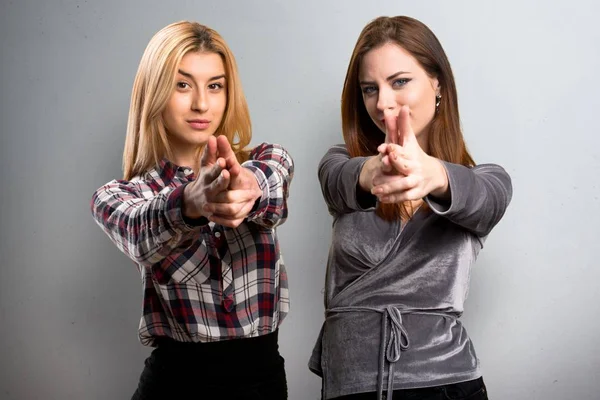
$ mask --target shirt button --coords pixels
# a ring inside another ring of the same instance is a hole
[[[221,234],[220,232],[215,232],[215,236],[216,238],[220,238]]]
[[[223,298],[222,305],[226,312],[230,312],[233,310],[234,306],[233,299],[229,297]]]

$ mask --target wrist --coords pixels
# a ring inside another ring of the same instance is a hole
[[[251,170],[247,168],[243,167],[242,168],[242,172],[246,174],[247,178],[247,180],[252,183],[250,183],[251,189],[262,193],[261,189],[260,191],[259,179],[255,173]]]
[[[377,156],[369,157],[362,167],[359,176],[359,180],[358,184],[361,189],[366,192],[370,192],[373,187],[374,163]]]
[[[430,157],[432,167],[433,175],[432,181],[433,187],[429,194],[434,197],[441,199],[449,199],[449,185],[447,173],[445,168],[443,164],[438,158]]]
[[[183,191],[182,208],[182,213],[184,217],[191,219],[196,219],[207,216],[202,212],[201,206],[200,209],[197,204],[193,200],[192,190],[194,183],[186,184]]]

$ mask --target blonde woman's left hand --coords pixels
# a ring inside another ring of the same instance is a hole
[[[387,139],[385,143],[379,146],[378,150],[382,157],[382,161],[388,168],[388,173],[374,177],[372,192],[383,203],[395,203],[418,200],[430,195],[443,199],[448,195],[448,180],[446,171],[441,161],[428,155],[420,146],[410,123],[410,111],[408,106],[402,106],[397,118],[386,116]]]

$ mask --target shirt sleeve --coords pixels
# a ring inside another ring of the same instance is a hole
[[[250,159],[242,164],[242,167],[246,168],[252,172],[256,178],[262,194],[249,214],[246,220],[268,228],[273,228],[284,223],[288,215],[287,201],[289,194],[289,189],[294,173],[294,166],[293,161],[290,155],[281,145],[263,143],[253,149],[250,155]]]
[[[512,184],[510,176],[501,166],[493,164],[483,164],[470,168],[460,165],[442,161],[447,173],[450,193],[450,199],[444,202],[428,195],[425,200],[434,213],[444,217],[481,237],[488,235],[494,227],[502,218],[512,198]]]
[[[352,212],[357,211],[365,211],[372,210],[377,204],[376,197],[370,193],[362,191],[359,186],[359,178],[362,168],[368,157],[350,157],[345,145],[335,145],[329,149],[323,157],[319,164],[318,171],[318,176],[321,186],[323,196],[329,210],[332,215]]]
[[[180,186],[176,189],[168,188],[163,189],[159,194],[151,198],[145,198],[138,191],[135,183],[118,180],[113,180],[94,192],[91,203],[91,211],[95,221],[121,251],[138,264],[149,266],[161,261],[176,249],[191,244],[193,239],[197,236],[203,224],[188,224],[184,219],[182,208],[183,192],[185,185]]]

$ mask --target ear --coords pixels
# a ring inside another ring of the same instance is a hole
[[[435,78],[430,78],[430,82],[433,90],[435,91],[436,95],[436,96],[441,94],[441,87],[437,78],[438,77],[433,77]]]

